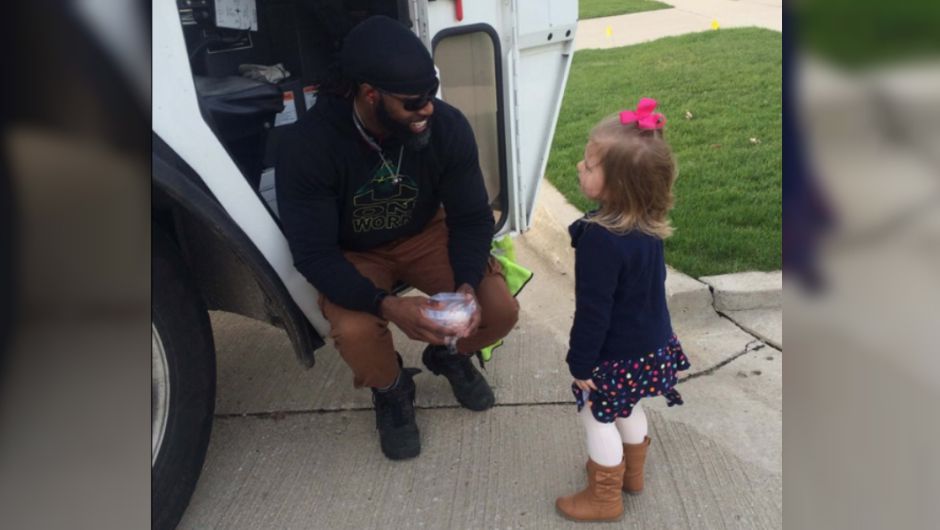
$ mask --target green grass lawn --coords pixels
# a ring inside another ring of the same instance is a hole
[[[576,207],[587,211],[595,206],[580,195],[575,165],[581,158],[589,130],[601,118],[628,107],[633,108],[640,97],[651,97],[659,100],[658,110],[667,116],[666,136],[676,154],[680,174],[675,187],[676,205],[671,216],[676,233],[666,241],[667,263],[695,277],[749,270],[773,270],[781,268],[781,33],[763,29],[746,28],[713,31],[661,39],[653,42],[615,49],[579,51],[575,54],[547,168],[547,177]]]
[[[617,15],[669,8],[673,6],[653,0],[579,0],[579,20]]]

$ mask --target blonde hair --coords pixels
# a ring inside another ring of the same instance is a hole
[[[672,188],[677,174],[676,164],[670,148],[663,138],[662,130],[640,129],[635,123],[621,124],[618,114],[603,120],[594,127],[589,136],[589,144],[596,146],[604,176],[604,190],[598,212],[587,219],[617,233],[624,233],[635,230],[663,239],[671,236],[673,229],[667,216],[674,203]]]

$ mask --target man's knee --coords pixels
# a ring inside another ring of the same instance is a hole
[[[501,337],[505,337],[514,327],[518,320],[520,307],[518,302],[514,297],[510,297],[493,306],[489,307],[484,310],[488,326]]]
[[[348,313],[341,318],[335,318],[330,321],[332,329],[331,336],[338,342],[342,341],[347,342],[361,340],[373,340],[388,334],[388,322],[367,313],[357,313]]]

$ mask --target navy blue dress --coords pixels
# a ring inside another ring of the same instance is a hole
[[[589,405],[597,421],[610,422],[619,417],[629,417],[636,403],[642,398],[663,395],[670,406],[682,404],[682,398],[675,388],[679,371],[690,369],[690,365],[679,341],[673,332],[666,302],[665,283],[666,272],[662,239],[638,231],[616,234],[595,223],[580,219],[569,227],[573,246],[576,250],[576,310],[566,359],[572,376],[576,379],[591,379],[599,390],[590,392]],[[582,391],[572,384],[579,411],[585,406]]]

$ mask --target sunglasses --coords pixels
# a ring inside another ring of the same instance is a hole
[[[378,91],[401,102],[404,109],[410,111],[417,111],[422,109],[434,98],[439,86],[439,81],[436,81],[432,88],[423,95],[410,97],[404,97],[389,93],[378,88]]]

